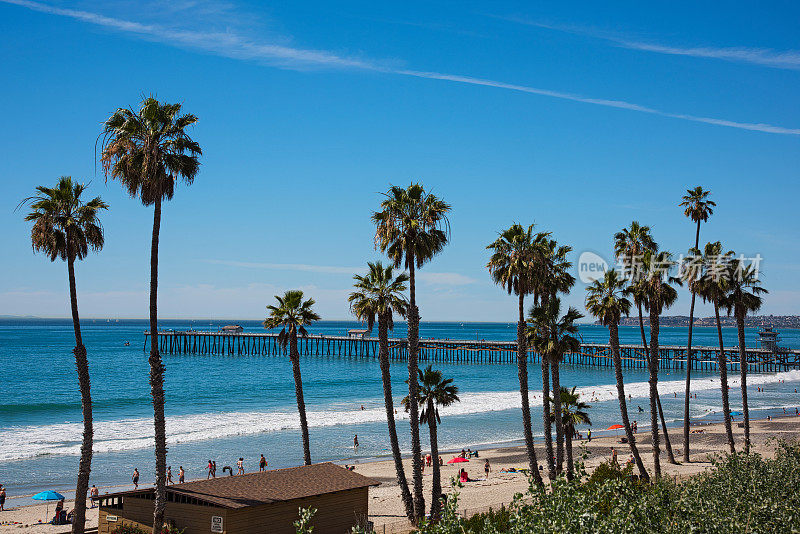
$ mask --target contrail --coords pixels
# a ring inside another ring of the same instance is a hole
[[[0,0],[0,2],[26,8],[35,11],[69,18],[168,44],[174,46],[194,49],[238,60],[266,62],[276,67],[301,69],[314,67],[361,70],[502,89],[587,104],[625,110],[694,122],[739,129],[782,135],[800,135],[800,128],[790,128],[764,123],[751,123],[665,111],[620,100],[604,99],[463,75],[389,67],[376,62],[344,56],[323,50],[305,49],[252,41],[235,33],[227,32],[208,32],[172,29],[157,25],[140,23],[107,16],[87,11],[57,7],[30,0]]]

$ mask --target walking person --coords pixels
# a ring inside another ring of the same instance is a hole
[[[132,477],[132,481],[135,487],[135,489],[138,489],[138,484],[140,475],[138,469],[139,468],[135,468]]]
[[[592,440],[592,433],[591,429],[588,429],[587,435],[588,437],[588,442],[591,442]]]
[[[243,459],[241,456],[237,462],[237,469],[238,467],[237,475],[242,475],[244,474]]]
[[[5,488],[1,483],[0,485],[0,511],[4,511],[4,507],[6,498],[6,492]]]
[[[485,473],[485,480],[488,480],[491,469],[490,463],[488,457],[485,461],[484,469]]]
[[[263,454],[261,454],[259,462],[259,471],[261,472],[265,471],[268,464]]]
[[[166,483],[169,485],[175,484],[174,483],[171,471],[171,466],[169,466],[167,470],[167,478]]]
[[[216,478],[216,470],[217,468],[216,463],[214,460],[212,463],[212,470],[211,475],[212,473],[212,478]]]
[[[358,451],[357,450],[359,445],[358,437],[357,434],[355,434],[353,439],[354,453]]]
[[[180,465],[178,474],[179,480],[179,484],[180,484],[184,483],[185,479],[185,472],[183,467],[181,466]]]
[[[212,477],[213,465],[212,461],[209,458],[207,466],[207,479],[209,479]]]
[[[93,484],[90,490],[90,508],[95,508],[96,499],[99,495],[99,491],[97,487]]]

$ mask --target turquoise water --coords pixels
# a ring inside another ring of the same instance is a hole
[[[183,465],[189,479],[204,477],[207,460],[215,460],[220,468],[244,456],[246,468],[253,469],[261,452],[275,468],[299,464],[302,460],[291,367],[286,357],[165,355],[169,452],[168,462],[174,470]],[[0,322],[0,367],[4,379],[0,403],[0,482],[8,487],[9,495],[28,495],[43,489],[70,490],[77,467],[81,428],[80,402],[71,350],[74,343],[70,321],[44,320],[4,320]],[[141,470],[143,484],[152,478],[152,411],[149,395],[147,354],[142,351],[146,321],[86,321],[82,325],[89,356],[95,419],[95,440],[92,482],[101,487],[128,483],[134,466]],[[328,357],[303,357],[301,361],[314,461],[346,461],[352,463],[386,455],[388,446],[379,369],[375,361]],[[461,389],[461,402],[443,411],[443,423],[439,431],[440,446],[447,449],[520,440],[521,436],[518,385],[514,364],[437,364]],[[595,430],[619,422],[613,370],[563,365],[562,384],[577,387],[590,402]],[[764,410],[798,406],[799,371],[752,376],[751,409]],[[422,323],[420,336],[460,339],[514,340],[516,325],[501,323]],[[695,372],[693,416],[712,417],[718,406],[719,389],[714,374]],[[683,416],[681,398],[683,373],[663,371],[660,378],[666,418],[677,421]],[[633,396],[631,411],[642,427],[649,419],[645,371],[628,370],[625,375],[627,392]],[[309,329],[312,333],[343,335],[355,322],[322,322]],[[218,329],[221,324],[198,321],[162,321],[162,328]],[[407,368],[400,362],[392,366],[395,401],[402,397]],[[662,328],[661,344],[685,344],[686,328]],[[607,330],[598,326],[581,326],[584,342],[607,342]],[[538,365],[530,368],[531,403],[540,404],[541,375]],[[694,333],[697,345],[715,345],[716,329],[699,327]],[[800,331],[783,330],[783,345],[800,348]],[[622,327],[622,343],[639,342],[638,328]],[[408,450],[408,426],[401,421],[398,426],[402,447]],[[734,328],[723,332],[729,346],[737,343]],[[258,322],[242,322],[247,331],[263,331]],[[535,432],[541,433],[540,411],[534,410]],[[356,455],[352,449],[352,436],[357,433],[361,444]],[[394,336],[405,336],[405,324],[398,324]],[[754,344],[755,330],[747,331],[748,346]],[[740,409],[736,394],[732,394],[732,410]],[[765,392],[754,392],[762,384]]]

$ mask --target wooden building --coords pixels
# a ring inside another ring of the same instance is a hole
[[[356,525],[366,525],[368,518],[368,487],[379,485],[376,481],[331,463],[321,463],[312,465],[197,481],[168,486],[165,522],[185,530],[185,534],[217,533],[228,534],[272,533],[279,534],[295,534],[293,522],[297,520],[299,508],[317,508],[312,522],[315,534],[343,534]],[[154,501],[154,488],[100,495],[98,534],[111,534],[118,527],[124,524],[151,530]]]
[[[220,332],[225,333],[234,334],[238,334],[243,332],[243,328],[241,325],[235,324],[237,325],[229,325],[223,326],[220,330]]]

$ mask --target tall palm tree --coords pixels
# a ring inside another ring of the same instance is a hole
[[[524,297],[534,292],[535,286],[535,277],[541,258],[539,243],[545,234],[533,234],[533,224],[526,228],[516,223],[502,232],[494,242],[486,247],[493,251],[487,266],[494,282],[507,290],[509,294],[516,294],[518,299],[517,352],[518,376],[521,398],[523,429],[530,472],[532,473],[538,485],[543,485],[534,448],[530,409],[528,383],[526,326],[524,314]],[[552,437],[550,441],[552,448]]]
[[[310,442],[303,392],[297,340],[298,336],[305,337],[309,334],[305,327],[316,321],[320,320],[320,316],[311,309],[316,302],[312,299],[303,300],[304,296],[302,290],[289,290],[281,297],[276,295],[277,305],[267,305],[269,315],[263,322],[264,327],[268,329],[282,328],[277,337],[282,348],[289,346],[289,357],[292,364],[294,383],[302,436],[305,465],[311,465]]]
[[[584,424],[591,425],[592,424],[587,412],[586,412],[591,406],[580,400],[580,394],[575,392],[576,386],[571,389],[562,386],[560,389],[560,402],[563,426],[566,439],[567,479],[572,481],[574,470],[573,451],[572,440],[575,433],[575,426]],[[552,416],[555,420],[555,411]]]
[[[629,419],[625,394],[620,352],[618,328],[622,315],[629,315],[631,303],[624,295],[625,281],[616,270],[608,270],[603,278],[595,281],[587,287],[586,309],[605,326],[609,328],[609,341],[612,351],[621,417],[630,448],[638,469],[642,478],[650,479],[641,459]]]
[[[679,280],[669,275],[669,271],[674,265],[671,254],[666,251],[659,252],[647,251],[643,258],[643,267],[645,274],[638,284],[642,293],[645,297],[645,303],[648,308],[650,327],[649,376],[651,420],[651,431],[653,443],[654,472],[657,479],[661,476],[659,439],[657,414],[659,413],[658,375],[659,361],[659,340],[660,318],[661,313],[673,305],[677,300],[677,292],[671,284],[679,284]],[[667,447],[670,462],[675,463],[671,448]],[[663,433],[667,436],[665,424]]]
[[[393,314],[403,317],[407,316],[408,303],[403,293],[407,288],[408,275],[402,272],[395,277],[391,266],[384,267],[381,263],[368,263],[368,274],[354,276],[356,291],[349,296],[351,310],[358,319],[366,322],[369,330],[373,329],[376,319],[378,323],[379,352],[378,357],[382,378],[385,406],[391,449],[395,465],[396,475],[407,517],[411,522],[415,519],[412,499],[405,473],[396,429],[390,372],[388,331],[393,329]]]
[[[419,313],[416,303],[416,270],[444,249],[449,237],[449,222],[447,216],[452,207],[431,193],[427,193],[422,185],[413,183],[406,188],[393,185],[385,195],[379,211],[373,213],[372,220],[376,227],[375,242],[377,248],[386,253],[396,268],[403,267],[409,271],[408,344],[409,398],[409,414],[411,433],[413,496],[415,515],[417,519],[423,518],[425,511],[422,480],[421,448],[419,434],[419,410],[417,405],[419,336]]]
[[[568,293],[576,281],[569,271],[573,264],[567,260],[567,255],[572,251],[572,247],[558,244],[555,239],[545,239],[543,243],[544,259],[542,270],[539,281],[541,287],[540,291],[543,295],[543,302],[556,298],[557,293]],[[560,420],[555,419],[556,433],[556,464],[558,473],[562,472],[564,456],[564,437],[563,426]],[[561,358],[549,362],[552,384],[552,391],[560,391],[560,366]],[[560,396],[554,396],[554,410],[558,411],[560,404]],[[556,333],[551,330],[551,337]]]
[[[699,238],[701,222],[706,222],[713,213],[713,208],[717,205],[709,198],[710,192],[699,186],[692,189],[688,189],[679,206],[684,208],[684,215],[692,220],[696,225],[694,249],[699,249]],[[690,314],[689,318],[687,352],[686,359],[686,373],[683,436],[684,440],[683,457],[684,462],[689,462],[690,421],[689,408],[691,395],[690,390],[692,363],[692,338],[694,313],[696,298],[695,286],[692,277],[688,279],[691,295]]]
[[[720,308],[724,306],[726,297],[729,290],[731,261],[733,257],[733,251],[724,252],[720,241],[707,243],[704,248],[703,261],[704,268],[703,275],[698,286],[698,293],[705,302],[711,302],[714,308],[719,344],[718,359],[723,415],[728,443],[731,453],[735,453],[735,445],[733,436],[729,402],[729,396],[727,374],[727,359],[725,355],[720,316]]]
[[[143,100],[138,109],[120,108],[106,120],[103,127],[101,160],[106,177],[118,180],[132,197],[137,198],[146,206],[154,206],[150,264],[150,356],[150,383],[154,414],[156,484],[154,508],[154,532],[161,532],[166,501],[166,437],[164,407],[164,367],[158,348],[157,312],[158,256],[162,201],[172,199],[177,180],[182,179],[187,185],[192,183],[199,169],[200,146],[187,133],[186,129],[198,120],[193,114],[180,114],[181,104],[162,103],[151,96]]]
[[[749,409],[747,395],[747,359],[745,343],[744,320],[748,313],[758,311],[761,307],[764,299],[759,295],[769,293],[762,285],[758,277],[758,272],[753,265],[746,265],[742,259],[737,259],[732,262],[729,288],[724,303],[729,316],[732,312],[736,319],[738,336],[740,360],[741,390],[742,396],[745,439],[745,453],[749,453],[750,447],[750,432]]]
[[[631,295],[637,308],[640,333],[646,359],[649,363],[651,355],[645,333],[642,307],[647,305],[647,296],[644,282],[646,270],[644,266],[644,255],[650,253],[658,252],[658,245],[653,238],[649,226],[642,225],[634,220],[630,225],[614,235],[614,248],[618,260],[625,270],[625,274],[630,282],[627,292]],[[661,422],[668,458],[671,463],[676,463],[661,405],[660,396],[656,395],[656,406]]]
[[[561,316],[561,300],[557,297],[550,297],[547,301],[531,308],[528,318],[530,325],[527,333],[529,341],[543,359],[547,359],[552,367],[558,365],[565,354],[572,352],[580,352],[580,342],[578,338],[578,328],[575,322],[583,316],[578,310],[570,306],[566,313]],[[553,408],[545,413],[549,420],[551,413],[561,413],[560,396],[554,396],[552,400]],[[557,472],[551,455],[548,462],[550,481],[554,480]],[[560,428],[563,436],[563,427],[559,418],[555,418],[556,428]]]
[[[431,455],[433,459],[432,488],[430,515],[432,520],[437,520],[440,514],[441,506],[441,479],[439,462],[437,427],[441,420],[438,408],[449,406],[459,401],[458,392],[458,387],[452,384],[453,380],[443,378],[441,371],[432,369],[432,365],[428,365],[424,370],[418,370],[419,389],[417,402],[420,407],[420,420],[423,424],[427,424],[429,428]],[[410,407],[409,397],[405,397],[402,402],[408,411]]]
[[[53,261],[60,259],[67,262],[70,302],[75,340],[74,356],[77,370],[81,398],[83,421],[83,434],[77,482],[72,530],[74,534],[84,533],[86,499],[92,459],[93,424],[89,369],[86,349],[83,343],[78,308],[74,262],[85,258],[90,248],[95,251],[101,250],[104,243],[104,235],[99,219],[99,211],[108,209],[108,205],[98,197],[85,202],[80,198],[87,186],[72,182],[71,177],[62,176],[54,188],[38,186],[36,195],[23,200],[19,206],[29,204],[32,210],[24,219],[33,222],[31,240],[34,251],[44,253]]]

